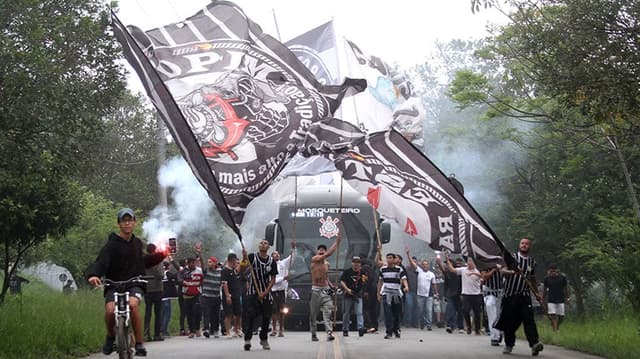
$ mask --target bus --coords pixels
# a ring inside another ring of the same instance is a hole
[[[364,196],[350,188],[341,190],[340,186],[315,185],[299,189],[296,196],[280,203],[277,218],[270,222],[265,228],[265,239],[282,254],[283,258],[291,252],[291,243],[294,238],[297,244],[294,259],[290,267],[285,322],[285,327],[289,330],[309,330],[309,302],[311,295],[311,278],[310,269],[311,259],[315,253],[318,245],[324,244],[329,248],[335,241],[339,232],[342,237],[340,246],[329,258],[329,279],[338,289],[340,276],[343,270],[351,267],[351,258],[355,255],[367,260],[373,269],[377,269],[374,261],[377,251],[379,233],[381,244],[389,243],[390,239],[390,226],[376,214]],[[340,330],[342,315],[341,296],[338,294],[335,317],[336,330]],[[355,320],[351,320],[352,329],[355,329]],[[376,218],[379,224],[377,229],[375,224]]]

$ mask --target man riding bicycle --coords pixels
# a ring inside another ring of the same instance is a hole
[[[107,242],[101,250],[96,260],[88,269],[87,281],[95,287],[102,285],[101,276],[114,281],[125,281],[133,277],[145,275],[145,269],[153,266],[161,262],[167,256],[166,252],[156,252],[144,255],[144,246],[141,240],[133,234],[136,223],[135,215],[132,209],[124,208],[117,213],[117,222],[120,229],[118,234],[112,232],[109,236]],[[145,289],[142,284],[135,284],[127,290],[130,292],[129,302],[135,339],[135,356],[146,356],[146,350],[143,344],[143,335],[142,320],[139,309],[139,304],[143,296]],[[104,292],[105,302],[105,320],[107,335],[102,351],[106,355],[112,354],[115,340],[115,317],[114,288],[106,288]]]

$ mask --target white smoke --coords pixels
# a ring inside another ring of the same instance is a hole
[[[162,245],[168,244],[168,238],[174,237],[178,239],[178,253],[180,257],[190,256],[196,243],[202,243],[203,251],[203,257],[214,255],[224,259],[230,251],[240,256],[241,246],[236,234],[224,222],[219,215],[217,209],[205,190],[197,180],[186,161],[181,157],[175,157],[165,162],[158,172],[158,181],[160,185],[166,188],[169,194],[168,209],[160,205],[151,211],[149,216],[142,225],[145,236],[149,242]],[[253,200],[247,210],[241,229],[243,242],[248,251],[255,250],[257,246],[257,241],[263,238],[266,225],[277,216],[277,200],[269,190],[268,192]]]
[[[146,238],[152,243],[166,242],[171,237],[177,237],[185,233],[209,229],[212,223],[211,215],[214,205],[203,188],[197,181],[187,163],[180,157],[174,157],[166,162],[160,169],[158,175],[159,184],[170,190],[171,199],[168,209],[161,206],[156,207],[142,226]]]

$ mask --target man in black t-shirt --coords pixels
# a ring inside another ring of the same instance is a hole
[[[561,322],[565,314],[565,301],[569,302],[569,292],[566,277],[559,272],[556,264],[550,264],[548,271],[548,276],[544,278],[544,285],[542,293],[543,295],[544,301],[547,305],[547,311],[552,324],[553,331],[557,331]]]
[[[227,261],[221,272],[221,285],[223,297],[224,323],[225,337],[230,338],[234,336],[232,333],[232,323],[235,330],[235,335],[238,337],[242,335],[241,330],[241,320],[242,316],[241,303],[241,299],[243,287],[243,283],[237,270],[238,260],[237,255],[233,253],[229,253],[227,257]]]
[[[271,349],[268,342],[269,324],[272,314],[272,307],[273,299],[271,293],[271,289],[275,283],[276,276],[278,272],[276,263],[268,253],[269,247],[269,242],[263,239],[258,243],[258,253],[252,253],[248,255],[243,249],[243,258],[240,264],[240,271],[241,275],[248,273],[249,281],[243,303],[243,315],[244,337],[245,341],[244,348],[247,351],[251,349],[251,340],[253,333],[254,321],[261,316],[260,343],[264,350]]]
[[[340,280],[340,284],[344,291],[342,324],[343,322],[343,336],[348,336],[350,324],[351,310],[355,307],[356,320],[359,336],[363,336],[365,332],[364,326],[362,294],[363,294],[363,281],[369,278],[363,277],[361,269],[361,258],[356,256],[352,258],[352,264],[351,268],[345,270],[342,274]]]

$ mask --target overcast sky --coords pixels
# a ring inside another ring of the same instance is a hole
[[[278,38],[274,17],[274,12],[283,43],[288,40],[332,19],[339,34],[356,43],[365,53],[378,56],[388,63],[397,63],[405,68],[422,62],[432,48],[435,41],[448,41],[452,39],[480,38],[486,34],[485,28],[488,23],[504,22],[504,18],[495,10],[489,9],[476,14],[471,13],[469,0],[313,0],[238,0],[234,2],[239,5],[250,18],[260,25],[265,32]],[[194,14],[207,4],[210,0],[119,0],[119,17],[124,23],[138,26],[144,30],[179,21]]]

